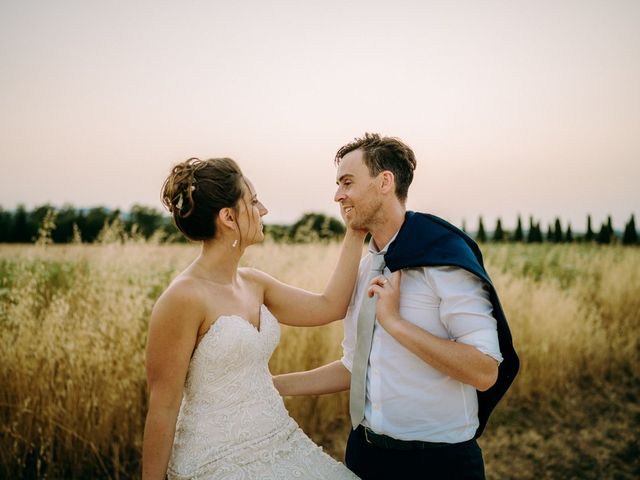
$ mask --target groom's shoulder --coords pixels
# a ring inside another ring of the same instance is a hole
[[[417,237],[426,242],[445,243],[451,243],[463,245],[473,243],[473,240],[462,230],[445,219],[430,213],[407,211],[405,236]]]
[[[459,264],[475,263],[481,256],[476,243],[464,232],[446,220],[433,214],[418,212],[408,211],[403,225],[397,237],[386,256],[387,264],[396,267],[404,265]]]
[[[407,214],[407,219],[410,223],[424,228],[443,229],[456,233],[465,233],[450,222],[441,217],[430,213],[409,211]]]

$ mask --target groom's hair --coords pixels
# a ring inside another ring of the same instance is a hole
[[[397,138],[393,137],[387,137],[374,133],[365,133],[363,137],[355,139],[338,150],[335,157],[335,164],[339,165],[341,160],[346,154],[359,149],[363,151],[363,158],[371,176],[375,178],[381,171],[389,171],[394,174],[395,182],[395,194],[402,203],[406,202],[409,187],[413,179],[413,173],[416,167],[416,161],[414,153],[410,147]]]

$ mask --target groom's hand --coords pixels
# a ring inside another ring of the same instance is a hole
[[[402,321],[399,308],[400,298],[401,270],[392,273],[388,279],[382,275],[375,277],[371,282],[367,293],[369,297],[378,296],[378,300],[376,304],[376,318],[383,328],[389,332],[395,324]]]

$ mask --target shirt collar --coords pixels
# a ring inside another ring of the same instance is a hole
[[[390,245],[396,238],[399,232],[399,228],[398,230],[384,247],[383,249],[377,251],[373,238],[370,239],[368,249],[369,253],[373,255],[386,254],[387,250]]]

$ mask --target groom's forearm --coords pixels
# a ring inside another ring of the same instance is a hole
[[[281,395],[285,396],[308,395],[314,395],[334,393],[350,389],[351,374],[344,366],[340,360],[335,361],[312,370],[278,375],[273,377],[275,386]]]

